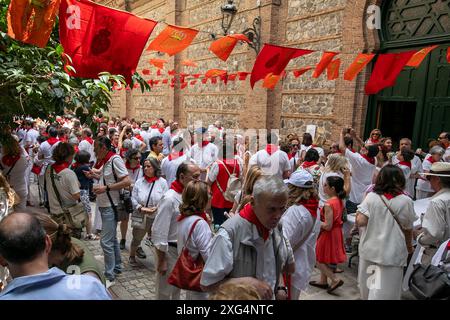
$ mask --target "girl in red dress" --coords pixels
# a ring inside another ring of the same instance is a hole
[[[311,281],[310,284],[317,287],[325,289],[330,293],[344,284],[343,280],[337,278],[332,269],[328,267],[328,264],[337,264],[345,262],[347,257],[345,252],[342,227],[342,215],[344,208],[343,200],[346,195],[344,188],[344,181],[341,177],[335,176],[331,176],[326,179],[324,186],[324,191],[329,197],[322,210],[321,215],[321,232],[318,238],[316,246],[316,255],[317,267],[321,272],[321,277],[320,282]],[[328,278],[331,279],[331,286],[328,285]]]

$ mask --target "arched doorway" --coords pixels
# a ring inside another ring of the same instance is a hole
[[[370,130],[377,127],[381,129],[384,136],[391,136],[396,143],[402,136],[411,138],[415,147],[426,147],[429,138],[436,138],[441,131],[450,130],[450,65],[446,59],[446,51],[450,44],[450,0],[392,0],[383,2],[382,9],[382,25],[380,33],[380,53],[397,52],[422,48],[429,45],[439,44],[440,46],[431,52],[418,68],[405,67],[400,74],[394,87],[387,88],[370,98],[365,129],[365,136],[369,134]]]

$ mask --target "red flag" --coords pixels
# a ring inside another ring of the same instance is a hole
[[[312,67],[310,66],[302,68],[294,70],[293,71],[293,75],[297,78],[302,75],[308,71],[312,69]]]
[[[167,84],[168,83],[168,79],[163,79],[162,82],[163,84]]]
[[[183,82],[182,84],[181,82],[181,89],[187,88],[185,87],[189,84],[187,82]]]
[[[206,78],[202,78],[201,82],[204,84],[206,84],[208,79],[209,78],[204,77]]]
[[[168,73],[168,75],[172,76],[175,75],[175,70],[169,70]]]
[[[191,43],[197,34],[198,30],[176,26],[168,25],[150,44],[146,51],[154,50],[167,53],[171,56],[187,48]]]
[[[160,69],[163,69],[164,68],[164,64],[168,62],[167,60],[161,59],[151,59],[149,60],[150,64],[151,64]]]
[[[355,59],[352,63],[347,69],[344,74],[344,79],[348,81],[352,81],[362,70],[375,56],[375,54],[364,54],[360,53]]]
[[[335,60],[329,63],[327,67],[327,76],[328,80],[334,80],[338,78],[339,76],[339,70],[341,62],[341,60],[339,59],[335,59]]]
[[[235,73],[231,74],[228,75],[228,80],[231,81],[235,81],[235,80],[237,76],[237,74]]]
[[[190,83],[191,86],[195,85],[197,82],[197,80],[192,80]]]
[[[271,73],[265,77],[263,84],[263,87],[266,88],[273,90],[274,88],[281,78],[281,76],[279,75],[274,75]]]
[[[209,50],[222,60],[225,61],[228,59],[232,51],[236,45],[238,41],[241,41],[250,42],[248,38],[245,35],[241,34],[235,34],[233,35],[228,35],[221,38],[215,41],[210,45]]]
[[[42,48],[45,47],[48,41],[55,22],[56,14],[60,5],[60,0],[35,1],[23,0],[11,0],[7,13],[8,35],[12,38],[30,44],[35,45]]]
[[[157,22],[141,18],[129,13],[113,9],[85,0],[62,0],[59,13],[60,40],[65,52],[72,58],[74,67],[76,71],[76,76],[86,78],[97,78],[99,73],[106,71],[112,74],[122,74],[130,84],[132,75],[136,69],[144,47]]]
[[[419,67],[422,62],[428,54],[431,51],[438,47],[438,45],[434,45],[422,49],[415,53],[411,58],[406,64],[406,66],[418,68],[416,67]]]
[[[244,81],[245,81],[247,77],[250,73],[248,72],[238,72],[239,80]]]
[[[191,60],[186,60],[188,59],[184,60],[180,63],[184,66],[195,67],[199,66],[196,64],[198,63],[196,63]]]
[[[366,94],[375,94],[387,87],[394,86],[397,78],[399,74],[402,70],[405,65],[409,60],[417,51],[411,51],[403,52],[399,53],[395,53],[379,54],[378,58],[375,65],[374,69],[368,82],[365,88]]]
[[[267,74],[279,75],[286,67],[290,60],[312,52],[314,52],[310,50],[306,50],[265,44],[263,48],[257,57],[254,65],[252,70],[250,82],[252,89],[255,83],[260,80],[265,78]]]
[[[150,75],[150,70],[146,69],[143,69],[142,72],[144,75]]]
[[[315,70],[312,76],[314,78],[318,78],[323,72],[327,67],[328,65],[338,53],[332,52],[324,52],[320,61],[317,65]]]

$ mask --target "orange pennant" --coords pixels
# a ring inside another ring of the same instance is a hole
[[[281,75],[274,75],[271,73],[269,73],[264,79],[263,85],[261,85],[265,88],[267,88],[273,90],[281,78]]]
[[[338,78],[339,76],[339,70],[341,62],[341,59],[338,58],[329,63],[328,67],[327,68],[327,76],[328,80],[334,80]]]
[[[209,50],[214,53],[217,57],[224,61],[226,61],[229,57],[232,51],[236,45],[238,41],[244,41],[248,43],[250,42],[248,38],[243,34],[234,34],[236,35],[231,35],[225,36],[213,42],[210,46]]]
[[[293,75],[297,78],[299,77],[308,71],[312,69],[312,68],[313,67],[309,66],[307,67],[306,67],[294,70],[293,73]]]
[[[226,70],[216,69],[210,69],[205,73],[205,77],[208,78],[210,78],[223,75],[227,73],[227,71]]]
[[[198,66],[197,63],[196,63],[191,60],[183,60],[181,63],[183,66],[196,67]]]
[[[412,56],[410,60],[406,63],[406,66],[418,68],[416,67],[419,67],[422,62],[428,54],[430,52],[436,48],[438,47],[438,45],[434,45],[422,49],[420,50]]]
[[[151,64],[160,69],[163,69],[164,68],[164,64],[168,62],[167,60],[161,59],[151,59],[149,60],[150,64]]]
[[[198,30],[176,26],[169,25],[152,41],[147,49],[148,51],[152,50],[156,51],[165,52],[171,56],[187,48],[191,43],[197,34]]]
[[[338,53],[332,52],[324,52],[320,61],[317,65],[315,70],[312,76],[314,78],[318,78],[323,72],[327,67],[329,64]]]
[[[49,39],[55,20],[57,12],[60,6],[60,0],[35,1],[23,0],[11,0],[7,13],[8,35],[12,38],[30,44],[35,45],[42,48],[45,47]]]
[[[375,56],[375,54],[366,54],[360,53],[355,59],[352,63],[347,69],[344,74],[344,80],[350,81],[354,80],[354,79],[362,70]]]

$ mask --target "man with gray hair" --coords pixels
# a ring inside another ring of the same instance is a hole
[[[247,284],[255,287],[263,299],[287,299],[287,287],[279,285],[284,281],[279,276],[285,272],[292,273],[295,267],[292,249],[288,241],[284,236],[279,222],[284,212],[288,197],[287,188],[281,179],[275,176],[264,176],[255,183],[251,200],[239,213],[222,224],[211,244],[210,254],[202,272],[201,285],[205,291],[211,291],[224,282],[232,283]]]

